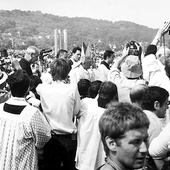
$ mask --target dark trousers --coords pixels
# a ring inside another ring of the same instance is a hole
[[[49,141],[44,147],[43,158],[39,164],[39,169],[42,170],[76,170],[75,165],[75,158],[77,146],[77,139],[75,135],[52,135],[52,137]]]

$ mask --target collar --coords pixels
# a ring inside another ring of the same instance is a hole
[[[52,81],[52,84],[66,84],[66,81],[64,80],[58,80],[56,81]]]
[[[106,163],[110,165],[114,170],[134,170],[132,169],[128,169],[124,167],[124,166],[117,162],[117,160],[113,157],[112,159],[114,160],[109,159],[111,158],[109,157],[106,158]]]
[[[74,60],[71,56],[70,60],[74,63],[73,64],[77,62],[75,61]]]
[[[11,96],[11,98],[9,98],[6,102],[7,104],[20,105],[28,105],[28,103],[27,103],[25,98],[23,97],[19,98],[21,97],[15,97]]]
[[[108,62],[107,64],[104,60],[100,63],[106,66],[106,68],[110,70],[110,68]]]

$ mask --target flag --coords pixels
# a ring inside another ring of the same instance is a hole
[[[91,46],[90,41],[89,43],[86,50],[85,56],[87,57],[91,57]]]
[[[82,46],[84,49],[84,53],[86,53],[87,47],[85,43],[83,41]]]
[[[85,45],[83,41],[81,51],[81,56],[80,61],[83,62],[85,61],[85,52],[84,45]]]

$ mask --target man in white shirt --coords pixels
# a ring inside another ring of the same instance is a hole
[[[150,125],[148,130],[149,138],[149,145],[155,137],[157,137],[162,130],[163,128],[163,124],[161,120],[161,119],[165,117],[166,111],[168,108],[168,103],[169,105],[168,99],[169,95],[168,91],[160,87],[156,86],[150,86],[146,92],[143,97],[141,106],[148,118],[150,122]],[[148,154],[147,164],[150,166],[154,169],[159,168],[157,169],[162,168],[161,165],[162,167],[164,163],[163,159],[158,160],[154,159],[154,161]]]
[[[98,79],[103,82],[106,81],[108,81],[108,74],[110,69],[110,65],[113,61],[113,60],[115,57],[114,52],[110,50],[106,50],[104,53],[104,59],[99,66],[98,69],[100,72],[100,77]]]
[[[165,63],[160,61],[162,60],[163,62],[163,56],[158,53],[156,58],[157,48],[157,46],[162,36],[166,34],[167,33],[170,26],[170,22],[166,22],[158,31],[151,44],[147,48],[145,55],[142,59],[143,76],[146,81],[148,81],[149,84],[147,85],[152,86],[158,86],[164,88],[170,93],[170,81],[165,71],[165,66],[162,64]],[[164,58],[165,60],[165,55]],[[159,59],[162,58],[161,60]],[[157,58],[158,56],[158,60]]]
[[[107,104],[112,101],[116,102],[118,101],[117,94],[117,88],[115,84],[111,82],[103,82],[100,87],[99,93],[98,96],[98,100],[86,97],[85,98],[81,100],[81,104],[80,117],[78,121],[78,140],[76,156],[76,165],[77,169],[82,170],[94,170],[103,164],[104,164],[105,160],[105,155],[102,143],[98,125],[100,117],[101,117],[105,110]]]
[[[43,112],[52,129],[52,137],[50,141],[45,145],[44,152],[44,167],[47,169],[60,169],[62,165],[64,169],[75,170],[75,157],[77,145],[77,128],[74,121],[75,116],[77,116],[80,109],[80,96],[76,85],[70,84],[65,84],[65,79],[67,79],[68,73],[69,71],[67,63],[65,60],[60,58],[53,61],[51,65],[51,73],[53,80],[52,84],[42,83],[44,84],[39,84],[37,88],[37,92],[40,96],[41,103]]]
[[[91,81],[92,75],[93,74],[89,72],[91,71],[89,70],[92,63],[92,61],[91,57],[85,57],[85,61],[80,64],[80,65],[75,68],[71,69],[70,74],[69,72],[70,83],[72,84],[76,84],[78,83],[80,79],[89,79],[87,80]]]
[[[74,47],[72,51],[72,55],[70,59],[68,60],[69,70],[70,72],[71,69],[76,67],[79,66],[80,62],[81,63],[80,59],[81,55],[81,48],[79,47]]]

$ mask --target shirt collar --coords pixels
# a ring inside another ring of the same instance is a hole
[[[110,69],[109,64],[104,61],[102,61],[101,64],[105,65],[107,69],[111,70]]]
[[[112,158],[113,160],[110,159],[110,157],[107,157],[106,162],[112,167],[116,169],[114,170],[132,170],[134,169],[129,169],[125,168],[122,164],[118,163],[118,162],[114,157]]]

